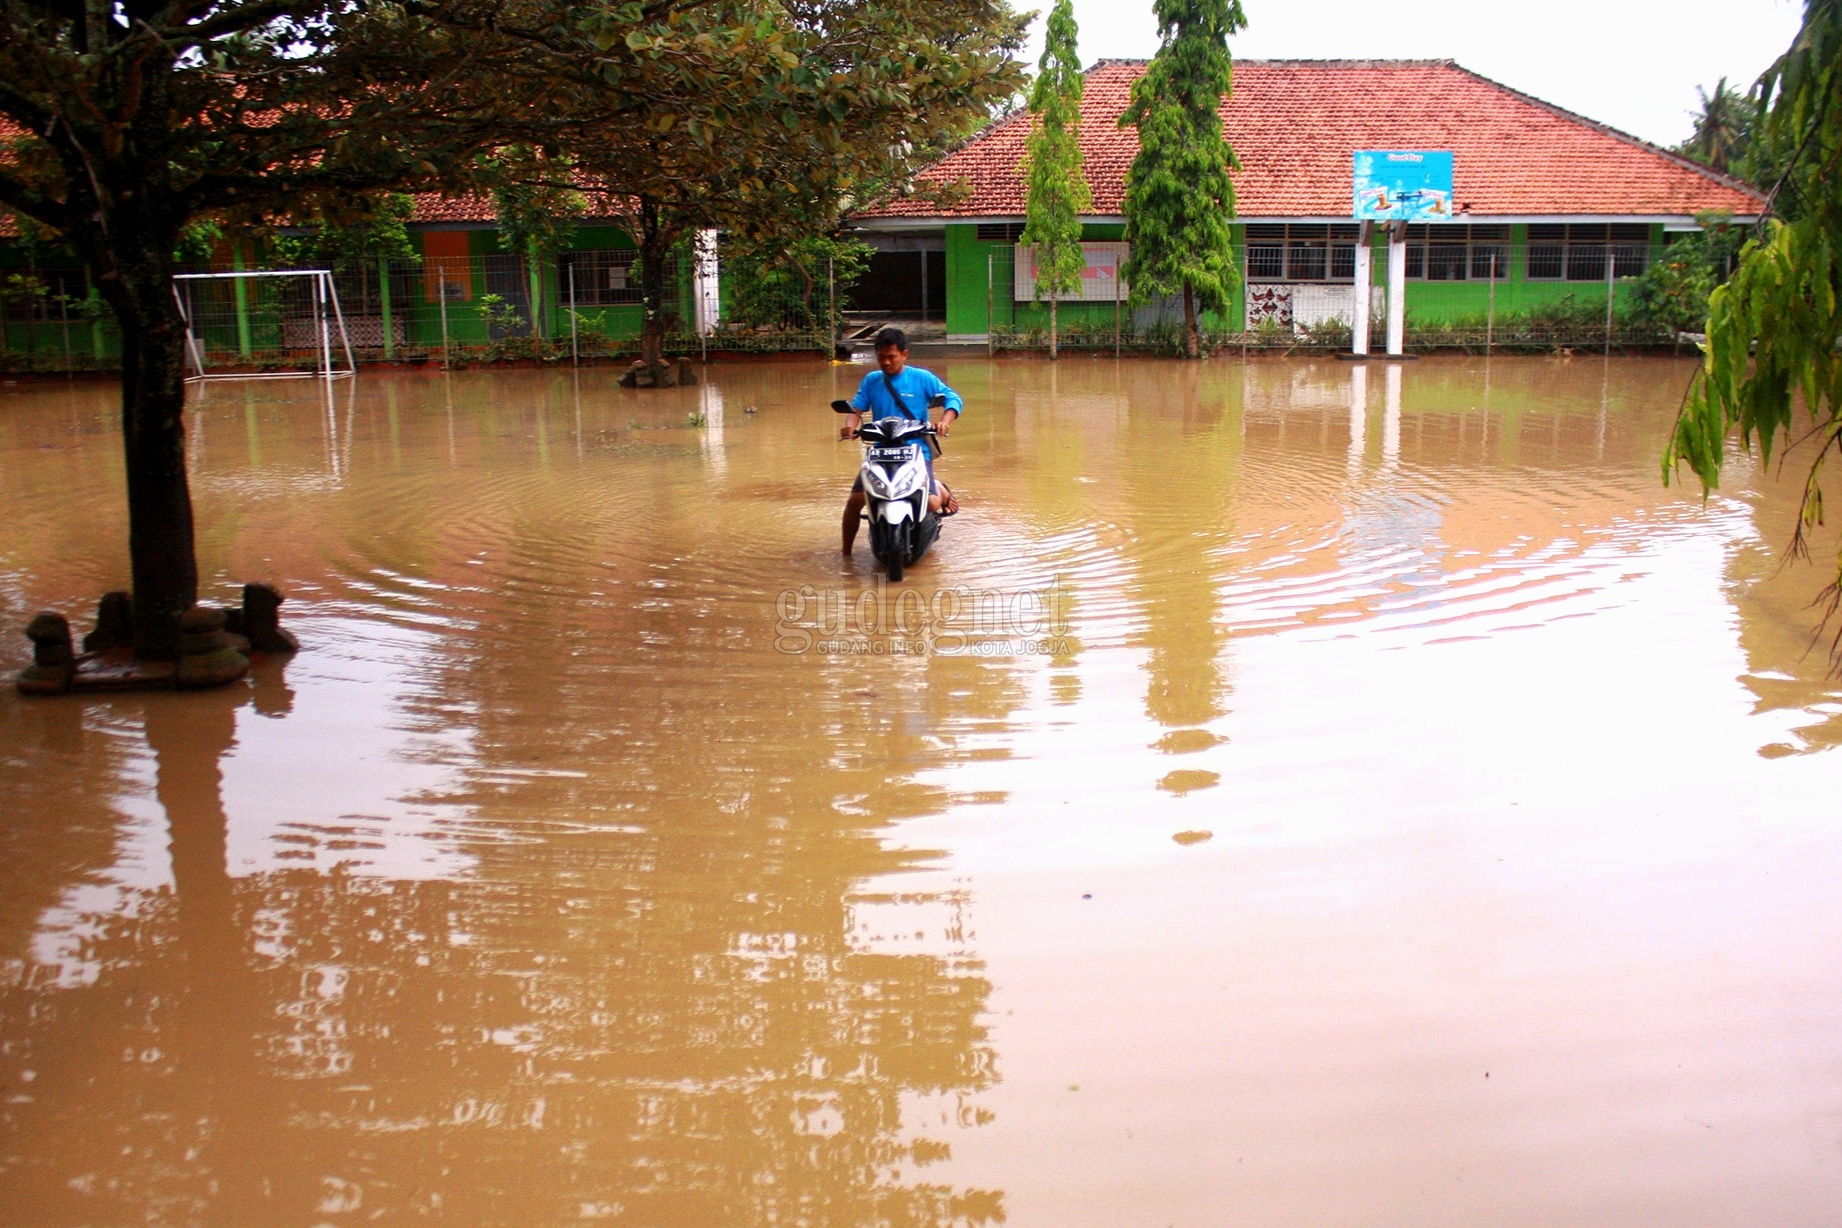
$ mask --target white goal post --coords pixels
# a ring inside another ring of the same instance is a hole
[[[241,379],[318,378],[329,380],[356,375],[356,365],[331,270],[294,269],[175,274],[174,294],[185,323],[185,352],[189,381]]]

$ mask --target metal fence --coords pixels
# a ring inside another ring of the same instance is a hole
[[[630,249],[568,251],[548,260],[508,252],[369,263],[333,271],[349,342],[360,361],[460,363],[509,359],[566,362],[638,355],[644,314],[637,253]],[[692,258],[673,256],[663,271],[664,348],[668,355],[739,351],[830,350],[845,295],[832,279],[829,261],[811,268],[783,261],[768,275],[729,280],[699,320]],[[0,271],[0,370],[73,371],[114,368],[120,357],[119,331],[82,266],[66,265]],[[200,350],[212,369],[289,370],[311,361],[313,310],[298,281],[268,278],[184,282],[180,291]],[[184,272],[232,272],[227,265],[187,267]]]
[[[1666,244],[1597,242],[1511,242],[1490,238],[1460,242],[1410,241],[1406,253],[1405,348],[1526,351],[1679,345],[1679,332],[1638,301],[1636,280],[1667,252]],[[1260,227],[1250,227],[1232,319],[1203,317],[1204,344],[1212,349],[1341,351],[1352,347],[1355,299],[1353,243],[1284,241],[1258,242]],[[1082,292],[1058,303],[1058,346],[1069,349],[1126,352],[1173,352],[1183,347],[1182,300],[1164,296],[1134,306],[1124,277],[1106,275],[1124,260],[1124,250],[1091,255]],[[1036,296],[1030,250],[1018,245],[987,249],[986,340],[991,351],[1046,349],[1048,343],[1048,304]],[[1375,285],[1370,300],[1371,351],[1382,352],[1386,342],[1385,285]],[[1386,252],[1375,252],[1373,277],[1386,283]],[[1089,249],[1123,249],[1123,244],[1088,244]]]
[[[637,354],[643,320],[637,254],[631,249],[569,251],[549,260],[505,252],[375,263],[336,270],[335,279],[351,344],[360,360],[455,363],[511,359],[577,363]],[[1638,307],[1635,282],[1667,249],[1647,242],[1611,242],[1587,228],[1529,228],[1530,241],[1513,243],[1471,226],[1461,241],[1425,232],[1407,244],[1406,345],[1409,349],[1534,350],[1676,345],[1678,333]],[[850,298],[829,262],[723,254],[720,300],[699,311],[692,257],[674,257],[663,271],[666,353],[831,351]],[[1339,350],[1351,347],[1353,247],[1331,226],[1300,237],[1301,228],[1248,226],[1243,285],[1230,320],[1205,319],[1205,344],[1216,350]],[[0,370],[62,371],[110,368],[119,360],[119,332],[82,267],[50,265],[0,272]],[[288,301],[285,290],[235,280],[193,283],[191,311],[201,347],[213,368],[287,369],[303,363],[311,306]],[[1059,345],[1070,349],[1157,352],[1182,348],[1181,303],[1169,297],[1134,306],[1120,276],[1085,277],[1080,295],[1058,305]],[[973,315],[983,305],[987,344],[993,352],[1047,347],[1048,307],[1035,299],[1027,249],[1006,244],[988,248],[984,303],[960,287],[954,312]],[[1124,244],[1093,244],[1102,251],[1090,273],[1118,272]],[[1372,350],[1384,347],[1385,318],[1380,288],[1372,294]],[[1386,280],[1386,259],[1377,251],[1375,277]]]
[[[88,272],[80,267],[58,266],[54,267],[0,270],[0,370],[74,371],[113,366],[119,350],[119,336],[112,319],[91,290]]]

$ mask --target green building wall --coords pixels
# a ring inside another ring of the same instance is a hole
[[[449,300],[446,313],[447,338],[453,346],[481,346],[493,340],[483,298],[497,290],[509,289],[509,280],[516,277],[517,294],[501,293],[500,297],[519,310],[527,329],[533,322],[524,307],[535,301],[538,328],[548,339],[567,339],[570,334],[570,289],[557,260],[528,261],[514,274],[518,254],[503,247],[496,229],[468,229],[471,282],[469,297]],[[415,275],[408,279],[413,287],[411,306],[403,312],[409,347],[424,349],[441,346],[443,325],[440,301],[425,276]],[[578,328],[597,331],[613,341],[631,341],[640,335],[644,312],[639,304],[588,306],[577,303]],[[581,226],[574,231],[567,251],[630,250],[635,246],[626,231],[616,226]],[[441,229],[433,227],[414,233],[422,256],[428,257],[427,233]],[[500,269],[499,287],[489,283],[490,269]]]
[[[1492,286],[1485,280],[1438,282],[1409,280],[1406,291],[1406,313],[1410,325],[1433,326],[1494,313],[1502,317],[1569,300],[1604,306],[1604,282],[1528,280],[1526,264],[1527,225],[1511,225],[1509,275]],[[945,226],[948,275],[947,331],[950,336],[981,336],[990,331],[994,314],[1000,329],[1024,331],[1048,327],[1047,304],[1010,301],[1011,243],[977,239],[975,223],[956,223]],[[1062,303],[1058,311],[1062,326],[1111,328],[1115,310],[1112,303]],[[1237,293],[1227,317],[1204,313],[1204,328],[1236,331],[1243,327],[1245,294]],[[1387,241],[1379,227],[1372,246],[1371,275],[1374,286],[1387,285]],[[1121,241],[1123,224],[1084,226],[1084,241]],[[1231,229],[1237,268],[1245,269],[1246,225],[1238,223]],[[1616,307],[1622,309],[1632,290],[1633,277],[1616,279],[1612,291]],[[1650,242],[1653,253],[1663,244],[1662,226],[1652,225]],[[1003,284],[992,286],[988,271],[995,268]]]

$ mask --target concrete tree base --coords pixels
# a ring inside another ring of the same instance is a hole
[[[680,358],[675,363],[667,361],[649,365],[642,360],[634,361],[618,381],[621,387],[641,388],[687,386],[696,384],[697,379],[694,367],[688,358]]]
[[[240,609],[193,608],[181,618],[179,661],[143,661],[135,658],[126,632],[132,625],[132,597],[124,592],[106,593],[99,608],[96,629],[83,638],[84,653],[75,654],[68,620],[56,612],[46,611],[35,617],[24,632],[34,643],[34,661],[15,680],[21,693],[34,696],[139,690],[203,689],[227,685],[248,674],[251,653],[291,654],[300,648],[295,636],[279,626],[278,610],[284,599],[280,591],[268,584],[246,584]]]

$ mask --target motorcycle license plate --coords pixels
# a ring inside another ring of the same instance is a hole
[[[909,447],[901,446],[899,447],[878,447],[869,449],[869,459],[879,462],[890,463],[898,463],[908,460],[914,451]]]

